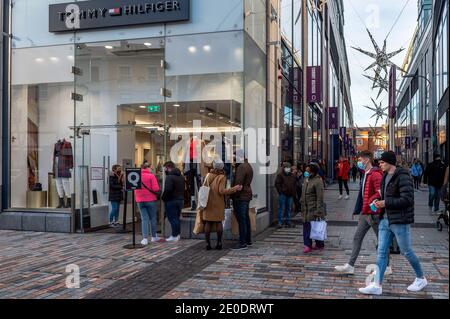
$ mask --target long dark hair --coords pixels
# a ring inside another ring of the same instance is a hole
[[[314,163],[309,163],[311,164],[307,165],[307,168],[309,168],[310,172],[313,176],[317,176],[317,175],[319,171],[319,167],[318,165]]]

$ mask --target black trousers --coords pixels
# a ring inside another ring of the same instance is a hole
[[[343,187],[344,185],[347,195],[349,195],[349,191],[348,182],[347,180],[342,180],[342,178],[338,178],[339,188],[340,195],[344,194],[343,193]]]
[[[200,187],[201,182],[201,178],[199,174],[197,172],[197,164],[195,163],[190,163],[190,169],[187,174],[189,187],[190,196],[195,196],[195,184],[197,184],[197,189],[201,188]]]
[[[420,181],[421,177],[419,176],[413,176],[414,183],[414,187],[417,189],[419,189]]]

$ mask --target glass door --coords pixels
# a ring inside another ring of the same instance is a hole
[[[109,215],[111,208],[109,200],[109,178],[113,165],[119,165],[123,167],[142,167],[147,164],[162,185],[162,166],[165,160],[165,102],[160,89],[164,87],[164,41],[160,38],[77,44],[75,62],[77,100],[75,110],[75,128],[78,134],[75,159],[77,174],[76,189],[77,193],[76,208],[78,229],[94,230],[108,226],[110,219]],[[131,222],[131,196],[128,196],[126,222]],[[120,208],[119,222],[123,223],[123,203]],[[80,228],[82,218],[84,222]]]

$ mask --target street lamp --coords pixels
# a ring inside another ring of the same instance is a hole
[[[401,76],[404,78],[413,78],[417,77],[425,79],[430,85],[430,87],[432,83],[431,82],[428,78],[422,75],[414,74],[406,74]]]

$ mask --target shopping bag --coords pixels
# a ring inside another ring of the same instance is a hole
[[[239,235],[239,225],[234,211],[232,211],[231,222],[232,234],[235,235]]]
[[[256,208],[250,208],[249,211],[249,215],[251,230],[252,232],[256,232]],[[239,235],[239,224],[236,217],[235,213],[233,211],[232,215],[231,224],[232,234],[235,235]]]
[[[206,178],[205,176],[205,181],[198,191],[198,208],[200,209],[204,209],[207,207],[209,196],[210,188],[210,184],[208,178],[209,174],[207,174]],[[214,181],[215,177],[213,180]]]
[[[256,232],[256,208],[252,207],[254,208],[250,208],[249,212],[249,216],[250,220],[251,230],[252,232]]]
[[[225,209],[225,218],[223,222],[223,229],[224,231],[231,230],[232,228],[232,222],[233,214],[232,209]]]
[[[326,221],[322,220],[318,221],[311,221],[311,228],[310,239],[315,240],[323,241],[327,239],[327,225]]]
[[[202,216],[202,210],[197,210],[196,216],[195,223],[193,231],[193,233],[197,235],[203,233],[204,233],[204,224]]]

